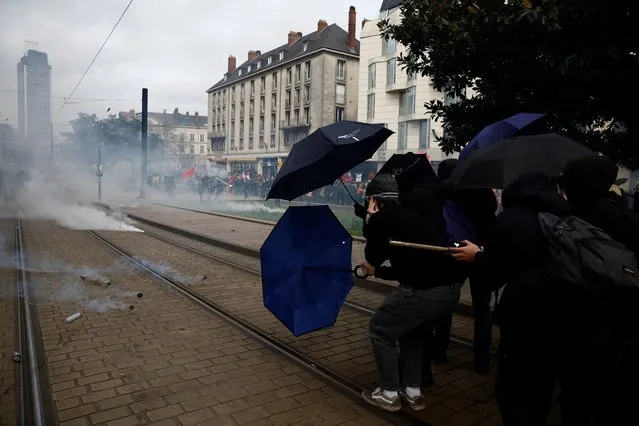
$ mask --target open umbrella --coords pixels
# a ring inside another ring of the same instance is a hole
[[[265,241],[260,249],[264,305],[296,336],[333,325],[343,303],[353,284],[351,261],[352,237],[341,224],[328,206],[303,206],[301,207],[289,207]]]
[[[383,126],[349,121],[340,121],[317,130],[310,135],[294,145],[277,175],[268,194],[267,199],[273,198],[291,200],[321,187],[332,184],[345,173],[357,165],[369,159],[393,132]]]
[[[484,148],[497,141],[513,136],[521,129],[544,116],[546,114],[532,113],[520,113],[500,121],[490,124],[479,132],[462,150],[459,155],[460,159],[465,157],[474,150]]]
[[[551,177],[557,176],[561,172],[568,161],[580,158],[597,155],[595,152],[570,139],[553,133],[548,134],[529,136],[521,136],[497,142],[485,148],[474,151],[460,161],[452,174],[452,181],[457,189],[464,189],[495,188],[502,189],[508,187],[511,182],[524,175],[535,172],[544,173]]]

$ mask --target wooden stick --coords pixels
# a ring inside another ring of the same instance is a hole
[[[445,247],[437,246],[412,243],[396,241],[391,240],[389,245],[395,246],[411,248],[441,252],[450,252],[451,247]]]

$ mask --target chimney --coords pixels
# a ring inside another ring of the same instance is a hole
[[[194,116],[194,118],[195,122],[197,123],[199,119],[199,114],[196,110]]]
[[[288,35],[288,44],[289,48],[291,46],[298,40],[302,37],[302,33],[300,32],[290,31]]]
[[[179,118],[179,112],[177,106],[174,110],[173,115],[174,122],[178,122]]]
[[[326,21],[322,19],[321,18],[318,22],[317,27],[317,32],[321,32],[328,26],[327,21]]]
[[[368,19],[363,19],[362,22],[362,29],[363,29],[365,25],[368,21]]]
[[[249,50],[248,53],[248,61],[249,63],[254,61],[259,55],[259,51]]]
[[[356,10],[354,6],[350,6],[349,12],[348,29],[348,33],[347,44],[350,49],[354,50],[356,47]]]
[[[236,57],[235,57],[232,55],[231,54],[228,58],[228,73],[231,73],[235,71],[236,69]]]

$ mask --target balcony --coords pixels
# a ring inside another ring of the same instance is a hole
[[[310,128],[310,124],[303,123],[302,119],[298,122],[297,122],[293,119],[288,123],[284,120],[280,122],[280,129],[284,131],[292,131],[301,130],[303,129],[307,130]]]

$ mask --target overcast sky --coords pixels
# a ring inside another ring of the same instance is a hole
[[[48,53],[50,63],[53,68],[52,105],[53,120],[57,131],[68,130],[67,122],[81,112],[105,115],[108,107],[113,112],[132,109],[139,111],[142,86],[149,89],[149,110],[160,112],[164,109],[206,113],[207,100],[205,90],[220,79],[226,70],[228,54],[238,57],[238,65],[246,59],[248,49],[267,51],[287,42],[288,31],[293,30],[306,34],[315,30],[319,18],[347,29],[349,5],[356,6],[358,39],[362,18],[376,19],[382,0],[235,0],[229,1],[207,0],[135,0],[74,96],[79,103],[70,103],[59,113],[64,98],[68,96],[130,0],[0,0],[0,120],[17,124],[17,85],[16,66],[25,50],[25,40],[39,42],[37,49]]]

